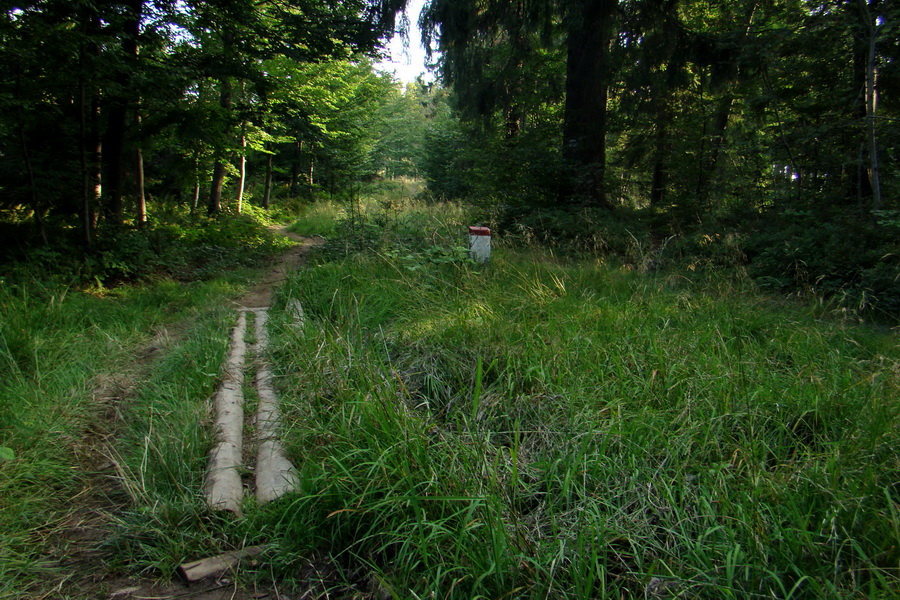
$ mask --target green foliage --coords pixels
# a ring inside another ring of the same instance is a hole
[[[3,275],[9,285],[27,285],[32,279],[55,280],[70,285],[86,285],[111,286],[119,283],[145,280],[154,277],[173,277],[187,281],[210,278],[239,267],[259,266],[274,254],[286,248],[289,242],[270,229],[265,214],[252,208],[241,215],[202,216],[175,209],[152,219],[145,229],[113,228],[102,236],[94,252],[83,258],[75,247],[59,244],[29,251],[24,260],[6,262]]]
[[[829,8],[789,2],[736,2],[715,7],[706,2],[620,2],[609,58],[594,67],[606,71],[607,108],[595,107],[607,120],[605,185],[616,217],[577,218],[580,208],[559,210],[574,189],[565,182],[588,173],[570,173],[564,166],[563,123],[567,108],[558,83],[564,72],[566,37],[560,30],[582,5],[562,2],[540,6],[514,2],[457,3],[434,0],[426,13],[426,35],[440,43],[443,80],[452,90],[450,105],[453,109],[431,124],[425,170],[431,191],[439,197],[467,199],[479,205],[498,203],[519,209],[503,209],[496,221],[503,233],[600,253],[612,252],[637,265],[636,254],[650,257],[673,240],[670,253],[690,264],[746,265],[762,284],[789,292],[813,293],[843,307],[897,314],[897,283],[900,279],[895,231],[898,172],[891,159],[900,141],[896,120],[897,9],[882,3],[845,3]],[[877,86],[871,90],[866,78],[877,73]]]
[[[300,300],[308,321],[301,330],[285,315],[274,317],[289,447],[303,474],[303,491],[284,505],[281,543],[289,553],[325,548],[345,573],[362,571],[399,596],[560,598],[650,596],[665,592],[701,598],[889,595],[896,584],[897,534],[893,482],[897,466],[896,347],[890,335],[824,322],[804,309],[779,307],[742,282],[713,271],[640,274],[587,261],[548,261],[539,254],[499,249],[486,271],[458,262],[449,271],[423,262],[409,270],[405,251],[349,255],[316,264],[287,283],[279,301]],[[331,581],[345,590],[364,593],[358,574]]]
[[[764,285],[782,291],[798,290],[838,301],[840,305],[863,313],[873,309],[893,318],[900,314],[900,247],[893,227],[874,224],[869,220],[834,212],[830,213],[793,211],[785,213],[780,219],[749,238],[745,251],[748,259],[748,272]]]
[[[192,198],[195,209],[201,195],[211,203],[211,212],[220,211],[218,192],[224,183],[226,196],[237,197],[238,164],[250,157],[251,176],[259,182],[283,183],[289,173],[293,194],[299,185],[294,145],[304,140],[317,155],[308,157],[309,173],[317,162],[332,186],[376,171],[371,162],[377,118],[394,85],[387,76],[375,74],[366,55],[374,53],[380,38],[393,30],[395,14],[403,7],[399,0],[260,3],[238,0],[221,3],[127,0],[116,5],[54,0],[4,9],[0,33],[0,107],[0,211],[32,218],[35,225],[27,241],[46,243],[49,222],[60,222],[66,230],[80,228],[83,246],[91,246],[96,236],[116,235],[139,197]],[[114,257],[99,259],[99,267],[121,272],[124,264]],[[131,241],[109,239],[100,244],[129,246],[122,251],[142,253]],[[42,46],[45,39],[55,39],[52,52]],[[141,162],[134,160],[136,149],[141,151]],[[142,209],[135,218],[144,221]]]
[[[73,534],[73,522],[80,528],[85,513],[76,514],[93,495],[110,494],[116,502],[122,500],[120,489],[96,475],[107,459],[117,462],[123,417],[131,427],[146,426],[148,421],[132,421],[135,388],[148,371],[158,369],[154,358],[169,351],[169,345],[181,336],[182,322],[196,319],[210,329],[224,329],[222,299],[240,290],[247,272],[236,271],[228,278],[191,283],[162,280],[96,293],[87,293],[46,280],[0,286],[0,597],[39,597],[72,575],[58,563],[68,544],[83,543],[81,530]],[[207,391],[188,387],[195,379],[209,384],[217,372],[219,355],[205,362],[199,349],[191,346],[179,371],[166,371],[157,393],[161,396],[175,384],[192,393],[192,404]],[[163,410],[159,405],[153,426],[170,429],[182,414]],[[220,339],[198,327],[190,339],[196,346],[222,344]],[[196,418],[188,429],[197,433]]]

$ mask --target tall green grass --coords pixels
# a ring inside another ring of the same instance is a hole
[[[203,505],[199,487],[210,434],[203,399],[214,387],[229,321],[222,312],[198,320],[183,344],[170,350],[129,411],[131,433],[119,447],[123,477],[133,495],[108,546],[119,567],[167,577],[183,561],[254,543],[269,548],[259,566],[242,570],[243,578],[278,579],[280,589],[362,598],[851,598],[896,596],[900,540],[897,392],[900,358],[894,334],[816,317],[816,312],[762,295],[746,280],[720,272],[636,272],[590,260],[569,260],[498,244],[492,263],[477,267],[459,251],[470,216],[459,205],[372,201],[329,223],[328,242],[311,264],[285,282],[271,315],[271,352],[281,393],[286,446],[301,474],[301,490],[263,508],[248,499],[241,516],[211,514]],[[306,324],[296,324],[286,306],[295,298],[303,304]]]
[[[275,357],[280,369],[289,450],[302,471],[303,488],[276,521],[286,552],[328,552],[345,576],[333,585],[365,594],[376,588],[396,598],[611,598],[634,597],[746,598],[892,597],[897,592],[900,555],[898,385],[900,358],[894,334],[817,319],[810,311],[760,295],[749,282],[720,273],[637,273],[594,262],[549,259],[537,253],[501,249],[486,268],[462,260],[434,261],[424,252],[430,231],[416,247],[385,225],[374,252],[330,254],[286,283],[280,298],[301,300],[308,320],[303,328],[275,315]]]
[[[73,576],[58,559],[65,558],[66,530],[72,528],[71,515],[95,494],[106,495],[116,486],[104,486],[109,474],[97,475],[111,462],[117,462],[115,438],[126,428],[121,421],[145,417],[131,412],[131,397],[140,380],[155,368],[156,357],[166,353],[186,321],[210,319],[208,305],[221,305],[221,299],[238,291],[252,272],[243,271],[195,285],[164,281],[107,291],[102,294],[84,292],[52,283],[11,286],[0,289],[0,444],[12,458],[0,461],[0,597],[27,595],[50,581]],[[215,378],[219,359],[200,365],[193,356],[189,368]],[[171,415],[157,408],[154,427],[171,428]],[[183,371],[169,374],[170,381],[189,380],[192,376]]]

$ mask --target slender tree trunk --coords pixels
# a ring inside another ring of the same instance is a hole
[[[720,157],[722,149],[726,142],[726,135],[735,97],[733,92],[727,91],[720,97],[708,128],[704,132],[709,131],[709,152],[700,151],[700,169],[696,193],[698,207],[708,208],[710,200],[713,184],[720,169]],[[758,3],[753,3],[747,7],[741,27],[741,37],[738,47],[740,48],[749,37],[752,30],[753,21],[758,8]],[[727,84],[734,84],[740,80],[740,72],[737,62],[732,62],[729,66],[731,72],[728,76]]]
[[[845,6],[851,11],[856,22],[851,31],[852,73],[852,83],[855,96],[852,103],[851,118],[859,125],[859,129],[849,128],[846,132],[846,150],[848,154],[848,162],[855,163],[856,167],[847,170],[848,175],[846,197],[848,201],[854,197],[860,205],[866,204],[874,195],[871,180],[867,172],[867,156],[870,146],[870,140],[868,134],[868,60],[871,34],[866,0],[852,1]]]
[[[509,105],[504,108],[505,122],[505,130],[504,135],[506,140],[511,140],[517,138],[522,131],[523,117],[520,107],[515,105]]]
[[[82,23],[84,30],[85,40],[81,45],[79,52],[79,84],[80,142],[82,181],[83,186],[81,207],[82,217],[82,238],[86,248],[91,249],[101,194],[102,144],[99,128],[100,107],[99,90],[89,82],[88,75],[92,72],[94,60],[99,56],[100,50],[98,43],[92,39],[100,29],[100,19],[93,7],[85,4]]]
[[[110,224],[119,225],[123,222],[123,208],[125,169],[123,158],[124,151],[127,110],[123,98],[116,98],[111,100],[106,110],[107,126],[103,137],[104,141],[105,154],[104,159],[106,164],[104,171],[107,195],[104,203],[105,217]],[[117,85],[121,86],[123,82],[119,81]]]
[[[308,144],[308,149],[307,153],[308,157],[308,169],[307,176],[310,195],[312,194],[312,188],[314,184],[314,143]]]
[[[876,210],[880,209],[882,204],[879,168],[878,149],[876,125],[876,63],[876,43],[877,33],[875,21],[865,0],[859,0],[869,33],[868,48],[866,66],[866,116],[869,157],[869,180],[872,193],[872,207]]]
[[[121,46],[127,61],[114,76],[115,86],[108,96],[106,111],[106,128],[103,135],[104,153],[104,177],[106,196],[105,215],[110,223],[121,224],[124,216],[124,203],[127,156],[126,142],[128,131],[128,107],[134,101],[132,90],[133,73],[137,71],[139,30],[144,0],[122,0],[122,4],[126,10],[123,16]]]
[[[140,97],[135,97],[134,108],[134,124],[136,136],[134,155],[134,160],[136,191],[136,214],[138,226],[142,228],[146,227],[147,221],[147,209],[146,205],[144,167],[142,147],[141,101]],[[140,33],[140,24],[142,17],[144,5],[144,0],[128,0],[125,5],[129,10],[127,19],[124,26],[126,34],[123,44],[123,48],[133,64],[136,71],[139,67],[139,48],[138,41]]]
[[[611,208],[604,187],[606,151],[607,106],[609,75],[609,48],[617,0],[576,0],[571,3],[570,13],[567,18],[567,35],[566,96],[564,112],[563,155],[574,170],[573,190],[569,194],[594,204]]]
[[[273,154],[268,154],[266,158],[265,186],[263,199],[262,203],[265,210],[269,210],[270,206],[272,183],[273,159]]]
[[[19,126],[19,132],[26,172],[29,184],[29,198],[39,236],[43,245],[48,245],[48,238],[40,204],[37,193],[34,171],[27,142],[27,138],[24,127],[24,120],[20,109]]]
[[[661,114],[657,118],[655,141],[653,169],[650,198],[650,202],[651,206],[661,206],[664,202],[668,181],[668,162],[670,150],[668,136],[667,115]],[[664,109],[659,112],[664,112]]]
[[[135,160],[136,186],[136,203],[137,221],[140,228],[146,227],[147,221],[147,212],[145,192],[145,183],[142,147],[140,142],[136,144],[134,160]],[[140,107],[138,106],[135,112],[135,122],[136,130],[140,133],[141,123]]]
[[[223,186],[226,169],[224,162],[217,158],[214,163],[208,205],[208,214],[212,215],[220,212]]]
[[[211,215],[220,212],[221,208],[222,192],[226,170],[225,164],[220,155],[217,155],[214,163],[212,179],[208,204],[208,213]],[[229,114],[231,109],[232,101],[232,93],[230,81],[226,78],[223,78],[220,83],[221,87],[220,94],[220,105],[224,110],[225,114]],[[229,128],[226,125],[226,134]]]
[[[92,194],[92,181],[90,168],[88,124],[88,115],[89,111],[86,84],[83,78],[79,85],[80,107],[80,155],[82,175],[82,200],[81,204],[82,228],[82,240],[88,250],[92,247],[93,227],[93,212],[95,201]]]
[[[243,198],[245,189],[246,177],[246,149],[247,145],[246,134],[246,124],[242,123],[241,128],[241,134],[240,141],[241,147],[239,161],[239,176],[237,202],[237,213],[242,214]]]
[[[201,189],[200,181],[199,150],[195,150],[194,155],[194,186],[192,198],[192,214],[198,209]]]
[[[95,90],[92,93],[89,134],[90,152],[90,174],[92,203],[95,208],[92,217],[95,228],[99,214],[97,208],[101,206],[102,190],[102,138],[100,130],[100,104],[99,91]]]
[[[515,91],[511,85],[507,85],[503,110],[505,125],[504,135],[506,140],[511,140],[517,138],[523,129],[524,121],[524,112],[520,103],[514,100]],[[514,72],[521,72],[522,68],[522,61],[517,59],[513,66]]]
[[[18,130],[22,152],[29,188],[29,200],[34,216],[35,225],[42,243],[46,246],[48,242],[46,228],[38,195],[33,164],[31,158],[25,126],[25,114],[23,106],[23,95],[21,87],[21,74],[16,72],[15,97],[18,107]]]
[[[732,94],[727,94],[720,99],[714,115],[711,120],[711,132],[705,138],[709,139],[709,152],[701,152],[700,165],[696,194],[698,207],[707,208],[711,194],[711,188],[719,163],[720,152],[724,144],[727,127],[733,104],[733,98]]]
[[[303,146],[303,140],[297,140],[294,147],[295,151],[294,159],[292,164],[291,175],[289,190],[289,194],[291,198],[296,198],[299,184],[299,173],[300,171]]]

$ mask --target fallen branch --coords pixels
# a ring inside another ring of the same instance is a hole
[[[240,550],[228,552],[219,555],[180,565],[177,570],[179,576],[188,582],[194,582],[211,577],[220,575],[235,568],[242,559],[260,555],[264,550],[265,546],[252,546]]]

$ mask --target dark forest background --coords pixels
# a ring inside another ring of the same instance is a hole
[[[397,27],[408,31],[402,0],[290,1],[47,0],[6,3],[0,33],[0,224],[7,278],[25,262],[111,282],[184,265],[165,253],[178,241],[215,242],[249,215],[287,214],[323,197],[351,199],[362,190],[406,177],[428,182],[423,198],[460,199],[484,208],[485,220],[501,235],[597,254],[618,254],[648,270],[671,262],[744,268],[765,288],[830,297],[848,307],[895,315],[900,307],[900,220],[898,169],[900,90],[898,5],[882,0],[740,0],[724,3],[701,0],[431,0],[421,18],[422,35],[432,51],[439,82],[404,85],[372,67],[380,45]]]

